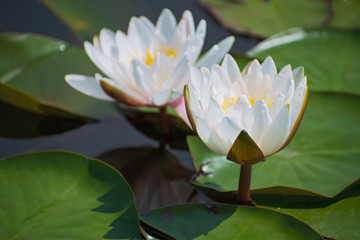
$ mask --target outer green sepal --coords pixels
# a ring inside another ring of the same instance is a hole
[[[245,164],[254,164],[261,161],[265,160],[264,154],[263,153],[254,141],[248,134],[246,130],[242,130],[232,145],[227,155],[227,159],[234,162],[242,165]]]
[[[191,125],[191,126],[196,133],[196,126],[195,121],[192,115],[191,115],[189,93],[188,85],[185,85],[184,88],[184,96],[186,111],[189,121]]]

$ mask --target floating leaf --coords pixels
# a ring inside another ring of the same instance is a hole
[[[333,197],[359,178],[360,166],[360,139],[357,137],[360,133],[358,125],[360,121],[360,115],[357,110],[360,102],[360,97],[340,94],[322,93],[311,92],[309,96],[308,106],[298,132],[288,146],[280,152],[267,158],[265,162],[258,163],[253,166],[251,189],[253,193],[260,193],[271,189],[274,193],[278,191],[284,191],[283,187],[290,188],[290,192],[298,192],[307,191],[329,197]],[[197,137],[190,137],[188,141],[195,167],[200,173],[193,183],[198,186],[208,188],[220,192],[229,192],[237,190],[239,175],[239,165],[226,160],[224,156],[218,155],[210,151]]]
[[[255,201],[265,207],[270,207],[276,211],[288,214],[310,225],[315,230],[327,237],[339,240],[356,239],[360,239],[360,230],[359,226],[360,220],[360,184],[351,188],[332,199],[325,199],[313,197],[298,196],[270,195],[254,196]]]
[[[80,120],[49,117],[48,117],[32,113],[19,109],[7,104],[0,102],[0,111],[5,117],[0,117],[0,136],[7,138],[31,138],[45,136],[65,132],[81,126],[87,122]]]
[[[0,239],[84,239],[88,240],[109,239],[132,239],[140,236],[138,220],[131,190],[120,174],[110,167],[100,161],[65,152],[38,152],[0,159]]]
[[[357,61],[360,55],[360,30],[353,31],[339,30],[311,30],[293,29],[275,35],[263,41],[247,53],[252,57],[264,59],[268,56],[271,56],[277,64],[278,69],[290,63],[292,67],[303,66],[308,80],[308,86],[311,91],[324,91],[341,92],[360,95],[360,66]]]
[[[94,0],[90,1],[82,0],[78,0],[74,1],[70,0],[42,0],[42,3],[49,7],[76,35],[80,41],[89,40],[95,35],[99,34],[99,33],[102,28],[108,28],[114,30],[120,29],[126,31],[130,17],[135,14],[134,5],[131,1],[107,0]]]
[[[140,219],[146,224],[145,229],[148,231],[154,231],[160,236],[167,235],[176,239],[229,239],[233,240],[238,239],[284,239],[288,240],[293,239],[323,239],[307,225],[289,216],[281,214],[265,209],[248,207],[238,207],[234,205],[226,205],[222,204],[212,205],[189,204],[187,205],[181,205],[155,210],[141,216]],[[163,237],[163,239],[169,239],[169,237]],[[152,235],[156,236],[153,232]]]
[[[70,73],[79,73],[93,75],[96,70],[95,66],[91,63],[83,50],[69,46],[64,42],[33,34],[7,33],[0,35],[0,100],[20,108],[39,114],[51,116],[70,118],[99,118],[109,116],[114,116],[118,114],[116,104],[102,101],[84,95],[71,88],[64,80],[64,75]]]
[[[240,0],[199,0],[204,6],[213,16],[217,20],[225,27],[235,32],[261,37],[266,37],[290,28],[299,27],[321,27],[330,26],[348,28],[355,28],[360,27],[359,15],[360,7],[360,3],[357,1],[317,0],[319,1],[305,0],[301,1],[291,0],[271,0],[267,1],[261,0],[246,1]]]

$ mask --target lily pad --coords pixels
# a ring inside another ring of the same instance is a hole
[[[115,116],[119,113],[116,104],[98,100],[84,95],[71,88],[64,80],[64,75],[70,73],[81,73],[91,75],[96,71],[96,67],[91,62],[82,49],[72,47],[61,41],[33,34],[15,33],[5,33],[0,35],[0,100],[25,110],[35,113],[50,116],[69,118],[97,118]]]
[[[303,66],[308,80],[309,89],[313,91],[325,91],[340,92],[360,95],[360,66],[357,61],[360,55],[360,30],[351,31],[343,30],[311,30],[293,29],[275,35],[265,40],[247,53],[252,57],[264,59],[268,56],[272,56],[279,69],[290,63],[292,67]]]
[[[44,116],[28,112],[14,107],[8,104],[4,103],[0,101],[0,111],[5,117],[0,117],[0,137],[19,139],[32,138],[51,135],[60,133],[68,131],[86,124],[86,121],[74,119],[57,118]]]
[[[335,196],[352,183],[359,179],[360,165],[360,141],[359,137],[360,131],[358,124],[360,120],[360,115],[357,110],[360,103],[360,97],[349,95],[329,93],[317,93],[311,92],[309,96],[309,102],[299,129],[290,144],[282,151],[267,158],[265,162],[256,163],[253,167],[251,187],[253,193],[264,193],[270,190],[273,194],[286,191],[300,194],[315,194],[330,197]],[[198,177],[192,182],[197,186],[214,190],[218,192],[228,192],[237,191],[240,168],[238,164],[228,161],[225,156],[215,154],[211,151],[196,137],[189,137],[188,142],[195,168],[199,172]]]
[[[140,236],[139,225],[133,198],[130,188],[119,173],[107,165],[95,159],[88,159],[82,156],[65,152],[38,152],[0,159],[0,220],[1,224],[0,233],[0,239],[82,239],[86,240],[111,239],[132,239]]]
[[[288,214],[310,225],[315,230],[326,237],[339,240],[356,239],[360,239],[360,230],[359,226],[360,220],[360,185],[358,184],[332,199],[309,198],[298,196],[273,196],[266,195],[258,196],[254,196],[255,201],[263,207],[274,209],[276,211]]]
[[[271,0],[267,1],[261,0],[246,1],[238,0],[199,0],[203,5],[213,16],[222,25],[226,28],[235,32],[261,37],[266,37],[293,27],[328,27],[330,26],[348,28],[355,28],[360,26],[359,16],[360,4],[358,1],[351,1],[321,0],[317,1],[307,0],[300,1],[292,0]]]
[[[131,1],[107,0],[94,0],[90,1],[82,0],[78,0],[74,1],[70,0],[41,0],[41,2],[56,14],[76,35],[81,42],[85,40],[90,40],[93,36],[98,34],[102,28],[107,28],[115,30],[118,29],[125,31],[127,29],[128,23],[131,17],[135,12],[134,7],[134,3]]]
[[[147,231],[156,229],[151,235],[159,236],[163,239],[225,239],[255,239],[279,239],[300,239],[322,239],[322,237],[305,224],[287,215],[277,213],[269,210],[258,208],[243,207],[232,205],[219,204],[215,205],[187,204],[189,205],[178,205],[152,211],[139,217],[145,223],[144,227]],[[164,234],[171,237],[164,237]]]

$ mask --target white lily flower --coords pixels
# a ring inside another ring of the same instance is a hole
[[[297,130],[307,103],[308,95],[307,80],[302,66],[292,71],[290,65],[285,66],[278,74],[273,58],[269,57],[261,64],[256,60],[250,62],[241,73],[235,61],[230,55],[226,55],[221,66],[213,65],[211,70],[204,68],[200,70],[191,69],[190,83],[185,88],[185,98],[188,116],[192,126],[204,143],[213,151],[223,155],[227,155],[230,160],[229,153],[238,150],[234,149],[236,139],[249,137],[242,146],[252,145],[256,148],[250,149],[248,153],[244,153],[245,149],[238,149],[243,156],[238,162],[242,164],[248,162],[257,162],[285,147]],[[255,159],[247,159],[250,155],[256,155]],[[258,151],[256,154],[250,151]]]
[[[220,61],[230,49],[234,41],[234,37],[228,37],[212,47],[204,56],[198,59],[203,46],[206,30],[206,21],[202,19],[196,29],[191,11],[185,11],[178,25],[172,12],[168,9],[164,9],[161,13],[155,26],[147,17],[132,17],[130,21],[127,34],[120,31],[114,32],[108,29],[102,29],[99,36],[95,36],[92,45],[89,41],[84,43],[85,51],[93,62],[107,77],[99,75],[93,77],[71,74],[65,76],[66,81],[74,88],[90,96],[104,100],[116,101],[135,106],[162,106],[172,102],[182,95],[184,86],[189,80],[189,66],[209,66]]]

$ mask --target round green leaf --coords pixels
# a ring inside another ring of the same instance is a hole
[[[357,109],[360,103],[360,97],[348,95],[328,93],[316,93],[312,92],[309,96],[309,102],[299,129],[290,144],[280,152],[267,158],[265,162],[256,163],[253,167],[251,187],[253,193],[266,192],[270,187],[273,192],[285,191],[283,187],[290,188],[290,191],[307,191],[329,197],[334,196],[359,178],[360,166],[360,138],[360,129],[358,125],[360,121],[360,115]],[[239,175],[239,165],[226,160],[225,156],[218,155],[210,151],[198,138],[193,137],[188,139],[189,147],[192,155],[195,168],[199,173],[193,183],[198,186],[212,189],[219,192],[229,192],[237,190]]]
[[[0,159],[0,239],[10,239],[14,240],[21,239],[80,239],[88,240],[109,239],[132,239],[140,236],[139,225],[132,193],[127,184],[119,173],[107,165],[95,159],[88,159],[82,156],[64,152],[38,152]]]
[[[341,92],[360,95],[360,80],[359,76],[360,68],[358,61],[360,54],[360,31],[332,30],[311,30],[293,29],[275,35],[263,41],[247,53],[252,57],[264,59],[268,56],[271,56],[279,69],[288,64],[294,68],[299,66],[303,66],[305,70],[305,75],[307,76],[309,89],[313,91],[326,91]]]
[[[344,192],[332,199],[311,198],[302,196],[289,196],[285,198],[283,195],[279,196],[270,195],[254,196],[256,202],[264,207],[271,208],[277,211],[288,214],[308,224],[319,233],[327,237],[339,240],[356,239],[360,239],[360,230],[359,226],[360,220],[360,184]]]
[[[20,139],[23,138],[31,138],[45,136],[65,132],[81,126],[87,122],[81,120],[49,117],[36,114],[16,108],[8,104],[6,104],[0,101],[0,111],[5,117],[0,117],[0,137]]]
[[[90,61],[83,50],[68,45],[64,42],[33,34],[6,33],[0,35],[0,100],[20,108],[36,113],[49,116],[72,118],[86,117],[89,118],[97,118],[117,115],[117,106],[113,103],[102,101],[89,97],[71,88],[64,80],[65,75],[71,73],[78,73],[92,75],[96,72],[96,67]]]
[[[144,230],[151,230],[154,228],[161,233],[168,235],[176,239],[232,239],[230,240],[239,239],[279,239],[300,239],[322,239],[322,237],[315,232],[307,225],[288,216],[264,209],[221,204],[213,205],[199,205],[201,204],[189,205],[178,205],[152,211],[139,217],[147,226]]]
[[[76,35],[80,41],[89,40],[95,35],[99,34],[100,30],[103,28],[108,28],[114,30],[118,29],[125,30],[127,29],[129,19],[135,12],[133,4],[131,1],[108,0],[94,0],[90,1],[82,0],[78,0],[74,1],[70,0],[43,0],[42,3],[55,13]]]
[[[217,20],[226,28],[238,33],[242,33],[254,36],[263,37],[269,36],[293,27],[319,27],[330,26],[348,28],[355,28],[360,26],[359,16],[360,4],[358,1],[334,1],[321,0],[317,1],[309,0],[298,1],[294,0],[276,0],[266,1],[262,0],[242,1],[220,0],[199,0],[204,6],[213,16]]]

